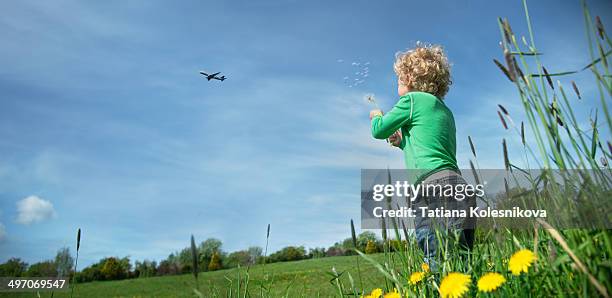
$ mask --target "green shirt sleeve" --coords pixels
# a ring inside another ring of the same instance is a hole
[[[401,97],[394,107],[387,113],[383,116],[377,116],[372,118],[371,125],[372,136],[377,139],[386,139],[396,131],[402,127],[410,124],[411,118],[412,98],[409,94]],[[404,143],[403,139],[402,143]]]

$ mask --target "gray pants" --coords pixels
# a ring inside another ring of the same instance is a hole
[[[464,210],[469,217],[469,208],[476,206],[476,196],[466,197],[462,200],[458,200],[452,196],[445,196],[441,193],[437,192],[433,195],[423,196],[417,198],[414,204],[417,211],[415,221],[416,236],[419,247],[424,253],[425,257],[425,262],[429,264],[431,270],[436,270],[437,265],[435,260],[439,250],[439,239],[436,239],[436,231],[442,236],[442,243],[449,241],[454,242],[458,236],[458,244],[462,249],[469,250],[473,247],[474,237],[475,219],[467,217],[453,217],[443,218],[422,216],[419,207],[426,207],[430,210],[443,208],[446,210]],[[439,185],[448,187],[458,185],[467,184],[465,180],[461,177],[459,173],[449,170],[444,170],[435,173],[426,178],[423,182],[423,186],[430,185]]]

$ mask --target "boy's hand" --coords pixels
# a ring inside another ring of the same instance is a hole
[[[370,117],[369,115],[370,120],[374,117],[379,115],[382,116],[383,114],[382,110],[378,109],[375,109],[370,111]]]
[[[388,140],[393,146],[398,147],[400,146],[402,139],[402,135],[401,130],[398,130],[388,138]]]

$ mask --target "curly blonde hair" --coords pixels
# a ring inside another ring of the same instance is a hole
[[[418,43],[414,49],[403,52],[396,53],[396,60],[394,64],[394,69],[400,81],[412,91],[417,91],[426,92],[434,95],[440,99],[443,99],[452,83],[450,76],[450,65],[442,47],[438,45],[425,45]]]

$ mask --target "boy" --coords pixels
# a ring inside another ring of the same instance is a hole
[[[418,44],[415,49],[397,54],[394,69],[398,77],[398,94],[401,98],[390,111],[383,115],[382,110],[374,109],[370,113],[372,136],[377,139],[388,139],[395,146],[403,150],[407,168],[413,184],[455,185],[466,184],[458,169],[456,159],[456,134],[453,114],[443,101],[451,83],[450,74],[450,66],[443,50],[440,46],[425,46]],[[436,266],[433,258],[438,252],[439,243],[436,239],[434,229],[441,227],[435,218],[422,217],[419,207],[426,207],[431,210],[440,207],[447,209],[466,209],[476,201],[472,198],[459,201],[452,197],[445,197],[438,193],[418,197],[415,203],[417,207],[415,226],[418,244],[425,254],[426,261],[434,271]],[[459,243],[464,248],[471,249],[473,242],[473,232],[474,224],[470,219],[451,218],[444,220],[442,232],[455,231],[459,232]],[[451,234],[444,234],[453,240]]]

